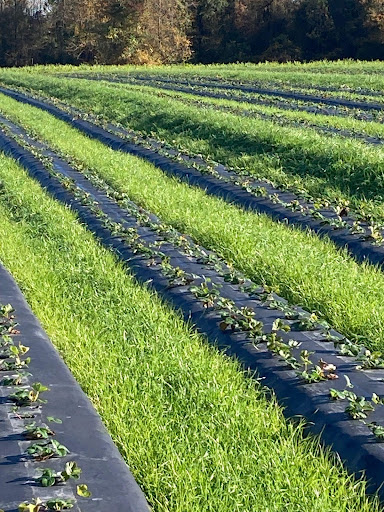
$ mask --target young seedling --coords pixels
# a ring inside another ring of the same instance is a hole
[[[243,284],[245,280],[241,273],[230,267],[228,271],[229,272],[224,273],[223,276],[225,282],[228,282],[235,285],[239,285]]]
[[[47,442],[38,442],[33,444],[27,448],[26,453],[36,459],[41,461],[46,460],[50,458],[57,457],[63,457],[70,453],[66,447],[55,440],[50,440]]]
[[[360,354],[356,361],[363,363],[356,368],[358,369],[380,369],[384,368],[384,356],[382,352],[376,351],[372,352],[366,349],[363,354]]]
[[[205,308],[212,307],[219,296],[219,286],[211,282],[211,278],[207,278],[198,286],[191,286],[189,289],[198,299],[202,301]]]
[[[32,424],[26,425],[24,434],[26,438],[32,440],[47,439],[51,436],[54,436],[55,434],[46,424],[38,425],[34,422]]]
[[[281,318],[279,318],[275,320],[272,325],[272,332],[282,331],[285,332],[289,332],[291,329],[289,325],[285,323],[284,322]]]
[[[193,282],[197,276],[188,273],[183,270],[179,267],[175,267],[170,264],[168,257],[162,261],[161,266],[162,267],[161,271],[164,276],[168,279],[170,287],[175,286],[184,286],[189,284]]]
[[[292,330],[303,331],[312,331],[317,329],[321,326],[329,330],[329,325],[323,320],[319,320],[318,316],[314,313],[309,315],[304,313],[298,313],[298,320],[294,322],[291,326]]]
[[[22,383],[24,379],[32,375],[31,374],[31,373],[24,371],[18,371],[16,374],[8,377],[4,377],[1,381],[1,385],[4,386],[18,386]]]
[[[342,391],[331,388],[330,393],[331,398],[335,400],[347,400],[349,403],[344,411],[353,419],[359,419],[361,420],[366,418],[368,413],[375,410],[375,405],[384,403],[384,399],[379,397],[375,394],[374,392],[370,401],[363,397],[359,397],[353,392],[346,389],[342,390]],[[353,387],[348,377],[346,375],[347,384],[347,388],[351,388]]]
[[[23,367],[28,367],[31,359],[29,357],[22,361],[21,357],[25,355],[29,351],[29,347],[22,345],[20,342],[18,346],[12,345],[9,348],[10,353],[9,357],[13,360],[9,361],[0,361],[0,370],[4,371],[13,370],[19,369]]]
[[[25,407],[37,403],[46,403],[46,400],[41,399],[40,396],[41,392],[49,391],[49,388],[43,385],[39,382],[35,382],[37,383],[32,384],[31,388],[21,389],[10,395],[10,399],[15,402],[17,406],[21,407]]]
[[[382,441],[380,442],[384,441],[384,427],[380,425],[379,426],[376,422],[373,422],[366,424],[370,429],[375,436],[377,440]]]
[[[56,472],[49,468],[40,469],[42,475],[37,479],[38,483],[44,487],[48,487],[64,483],[71,479],[79,479],[82,471],[80,467],[74,461],[70,461],[65,464],[64,470],[60,472]]]
[[[300,362],[294,357],[292,352],[294,348],[298,348],[300,345],[300,343],[294,340],[289,340],[288,343],[284,343],[282,337],[278,336],[276,332],[273,332],[269,334],[262,337],[261,341],[266,341],[268,350],[277,355],[289,366],[293,369],[297,369],[301,367]]]

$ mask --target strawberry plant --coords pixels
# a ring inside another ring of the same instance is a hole
[[[329,325],[323,320],[319,320],[318,316],[314,313],[309,315],[305,313],[298,313],[298,318],[291,326],[292,330],[303,331],[312,331],[317,329],[321,326],[329,329]]]
[[[358,396],[353,392],[346,389],[340,391],[335,389],[331,388],[330,393],[331,398],[335,400],[347,400],[349,403],[345,409],[345,412],[353,419],[359,419],[361,420],[366,418],[368,413],[375,410],[375,405],[384,403],[384,399],[373,393],[371,400],[368,400],[364,397]],[[347,383],[347,388],[352,388],[353,386],[347,376],[345,376]]]
[[[263,286],[262,290],[254,294],[258,295],[259,299],[263,302],[271,301],[274,300],[274,293],[278,294],[280,290],[276,289],[274,290],[273,288],[267,285],[263,285]]]
[[[366,424],[370,429],[376,438],[376,439],[380,441],[384,441],[384,427],[380,425],[379,426],[376,422],[372,422],[370,423]]]
[[[315,365],[312,369],[308,370],[304,370],[300,372],[297,372],[297,376],[309,384],[319,382],[326,379],[323,371],[321,367],[317,365]]]
[[[164,276],[169,280],[169,286],[183,286],[189,284],[193,282],[197,276],[188,273],[183,270],[179,267],[172,266],[169,262],[169,257],[161,261],[161,271]]]
[[[300,345],[300,343],[294,340],[289,340],[288,343],[284,343],[282,337],[278,336],[276,332],[271,333],[263,336],[260,341],[266,341],[267,347],[271,352],[277,355],[289,366],[293,369],[297,369],[301,367],[301,363],[294,357],[292,352],[294,348],[298,348]]]
[[[44,424],[40,425],[36,425],[35,421],[33,423],[26,425],[24,435],[25,435],[27,439],[35,440],[40,439],[47,439],[55,434],[48,426]]]
[[[262,335],[263,324],[254,318],[255,313],[253,309],[245,307],[239,309],[234,306],[231,300],[231,306],[221,310],[221,316],[222,320],[220,324],[221,330],[225,330],[229,327],[233,330],[237,329],[244,332],[247,332],[250,337],[257,338]]]
[[[199,257],[198,256],[197,262],[211,267],[217,271],[220,272],[222,269],[223,264],[222,260],[218,256],[213,253],[206,253],[206,252],[202,250]]]
[[[77,485],[77,493],[79,496],[87,498],[91,496],[91,493],[88,488],[86,484],[79,484],[81,485]]]
[[[357,367],[359,369],[380,369],[384,368],[384,357],[382,352],[376,351],[371,352],[371,351],[366,349],[363,354],[360,354],[356,360],[362,364]]]
[[[243,284],[245,280],[241,273],[230,267],[227,272],[223,274],[224,281],[236,285]]]
[[[220,295],[219,290],[219,286],[211,282],[211,278],[205,278],[204,282],[203,282],[198,286],[191,286],[189,289],[198,299],[202,301],[205,308],[212,307],[219,296]]]
[[[17,406],[22,407],[28,406],[33,404],[37,402],[42,403],[46,403],[46,400],[41,399],[40,396],[41,392],[49,391],[49,388],[43,385],[39,382],[36,382],[29,388],[17,390],[16,392],[10,395],[10,399],[15,402]]]
[[[47,511],[51,510],[59,512],[63,510],[67,510],[73,508],[74,504],[74,500],[57,498],[55,499],[51,499],[46,501],[45,506]]]
[[[3,348],[9,347],[10,345],[14,345],[14,343],[12,337],[8,335],[2,335],[0,339],[0,347]]]
[[[48,512],[49,510],[53,510],[57,512],[64,510],[68,510],[74,507],[74,500],[69,500],[58,498],[48,500],[44,502],[39,498],[35,498],[32,502],[28,502],[20,503],[18,508],[19,512]]]
[[[56,472],[49,468],[40,469],[42,475],[37,479],[38,483],[44,487],[48,487],[56,485],[67,482],[70,479],[79,479],[82,471],[80,467],[74,461],[70,461],[65,464],[64,470],[60,472]]]
[[[299,312],[284,302],[279,300],[272,300],[268,305],[269,308],[281,311],[284,313],[286,319],[291,320],[296,320],[299,316]]]
[[[0,316],[8,320],[13,318],[12,315],[12,314],[14,311],[14,309],[11,304],[6,304],[8,305],[0,305]],[[0,322],[4,321],[5,320],[0,320]]]
[[[18,386],[22,383],[24,379],[31,375],[31,373],[24,371],[18,371],[17,373],[13,375],[8,377],[4,377],[1,381],[1,385],[6,386]]]
[[[363,419],[367,417],[367,413],[374,411],[375,408],[374,405],[363,397],[358,397],[351,399],[349,404],[344,411],[350,415],[352,419]]]
[[[369,234],[364,237],[363,238],[368,241],[370,241],[376,245],[378,245],[382,244],[384,240],[383,233],[383,227],[377,224],[373,223],[368,227]]]
[[[31,456],[32,456],[38,460],[45,460],[54,457],[63,457],[70,453],[66,447],[55,440],[50,440],[47,442],[38,442],[33,444],[27,448],[26,453]]]
[[[29,347],[22,345],[20,342],[18,346],[10,345],[9,348],[10,353],[9,357],[13,361],[0,361],[0,370],[6,371],[9,370],[15,370],[24,367],[28,367],[31,359],[27,357],[24,361],[20,358],[24,355],[29,351]]]
[[[291,329],[289,325],[284,323],[284,321],[280,318],[279,318],[275,320],[272,325],[272,331],[274,332],[278,331],[289,332]]]

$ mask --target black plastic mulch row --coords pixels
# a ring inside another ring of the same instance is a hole
[[[139,282],[150,284],[158,293],[174,307],[181,311],[185,319],[191,320],[200,332],[206,335],[209,341],[241,361],[245,367],[255,371],[263,378],[262,383],[275,391],[278,399],[285,407],[285,413],[290,417],[299,415],[306,418],[312,431],[321,435],[324,442],[338,452],[348,468],[355,473],[364,472],[369,480],[371,491],[379,490],[384,499],[384,491],[379,489],[384,479],[384,445],[377,442],[367,427],[356,421],[350,420],[344,411],[346,403],[342,402],[330,402],[329,388],[345,389],[344,375],[348,375],[354,385],[354,393],[370,399],[373,390],[379,395],[384,395],[383,370],[359,372],[351,359],[338,355],[329,343],[323,343],[320,332],[291,332],[285,335],[285,340],[292,338],[303,343],[301,348],[316,352],[316,356],[338,366],[339,380],[307,385],[300,382],[293,371],[269,353],[264,345],[255,348],[244,333],[223,332],[219,327],[220,317],[216,311],[206,307],[191,294],[187,286],[170,287],[159,266],[148,266],[148,260],[134,253],[126,244],[103,227],[102,221],[92,213],[61,186],[56,178],[51,177],[40,161],[12,140],[1,133],[0,140],[0,149],[17,159],[28,171],[53,197],[70,206],[104,245],[115,251],[121,260],[131,268]],[[237,306],[247,306],[255,309],[257,318],[264,322],[267,332],[276,318],[281,318],[281,313],[267,308],[258,300],[251,298],[237,287],[224,282],[214,271],[201,268],[204,273],[223,285],[222,294],[236,301]],[[196,263],[168,244],[172,262],[188,272],[196,270]],[[122,217],[126,223],[133,222],[117,205],[98,192],[101,207],[109,214]],[[378,407],[368,420],[384,424],[384,408]],[[156,240],[156,236],[152,234],[152,240]]]
[[[384,104],[353,101],[339,98],[330,98],[295,92],[291,92],[287,91],[257,87],[251,87],[224,83],[195,81],[191,80],[178,80],[159,77],[155,77],[156,81],[167,83],[202,87],[205,88],[213,88],[231,90],[236,90],[244,92],[280,97],[316,103],[320,103],[339,106],[343,106],[356,109],[365,110],[381,110],[384,108]],[[137,75],[129,75],[137,80],[148,80],[149,77]]]
[[[16,512],[20,503],[38,497],[45,499],[65,496],[70,499],[77,494],[70,482],[63,488],[45,488],[37,486],[34,482],[39,473],[36,469],[43,466],[62,471],[66,461],[73,460],[82,468],[81,483],[86,483],[93,496],[88,499],[78,498],[75,511],[89,512],[97,510],[98,512],[123,510],[129,512],[149,512],[149,507],[144,496],[118,451],[93,406],[71,374],[30,308],[13,278],[0,264],[0,303],[5,304],[10,303],[14,308],[20,334],[15,335],[15,344],[19,341],[30,347],[29,382],[41,382],[50,388],[45,397],[48,401],[40,411],[30,410],[36,414],[36,419],[18,420],[11,411],[12,405],[6,398],[13,388],[0,387],[0,421],[1,425],[0,448],[0,507],[9,512]],[[23,451],[32,442],[27,442],[22,434],[23,426],[35,420],[39,423],[39,416],[44,421],[47,415],[62,419],[63,423],[59,425],[54,425],[57,440],[69,448],[71,453],[66,457],[47,461],[43,463],[33,462]],[[8,373],[0,372],[0,379]],[[27,413],[29,408],[20,410]]]
[[[228,100],[243,103],[259,105],[271,106],[271,102],[259,98],[255,98],[231,95],[207,90],[195,89],[186,85],[181,85],[169,83],[158,82],[154,79],[146,79],[142,78],[141,82],[145,85],[175,92],[179,92],[208,98]],[[312,114],[333,115],[348,117],[348,114],[340,109],[334,108],[319,107],[302,105],[294,105],[281,101],[276,101],[272,104],[278,108],[291,111],[292,110],[307,112]],[[78,75],[73,74],[69,75],[63,75],[67,78],[99,81],[102,80],[112,83],[125,83],[135,85],[132,80],[122,79],[99,75],[94,76],[90,75]]]
[[[367,241],[362,240],[358,234],[353,234],[347,229],[334,229],[309,215],[304,216],[299,212],[294,212],[278,204],[274,204],[269,198],[257,197],[252,194],[233,184],[224,182],[218,178],[203,174],[194,168],[175,162],[171,158],[160,155],[154,150],[129,142],[97,125],[76,117],[56,106],[16,91],[0,87],[0,92],[9,96],[21,102],[26,103],[46,111],[76,128],[91,137],[114,149],[145,159],[169,175],[174,176],[192,185],[203,189],[207,194],[222,198],[243,208],[253,210],[267,215],[275,220],[294,225],[304,229],[309,229],[321,236],[327,236],[339,247],[346,247],[354,258],[361,262],[366,261],[384,267],[384,247],[375,245]],[[267,183],[254,181],[273,193],[277,191],[282,199],[292,200],[293,194],[276,190]],[[227,171],[222,167],[220,171],[222,175],[236,175]],[[321,210],[324,215],[331,216],[329,211]]]
[[[229,97],[224,94],[220,94],[204,91],[199,91],[187,87],[169,86],[162,84],[160,88],[171,91],[179,92],[217,99],[224,99],[257,105],[263,105],[270,106],[270,103],[261,99],[236,97]],[[384,144],[384,140],[376,137],[337,128],[312,124],[308,124],[308,127],[321,133],[359,140],[367,144],[378,145]],[[297,110],[315,114],[347,116],[345,112],[338,112],[310,107],[306,107],[298,105],[293,106],[285,103],[278,102],[275,106],[284,110]],[[68,78],[77,78],[87,80],[96,80],[94,81],[104,80],[111,83],[131,83],[128,81],[109,77],[85,75],[64,75]],[[256,115],[249,111],[243,109],[235,114],[245,117],[259,117],[268,121],[274,121],[273,117],[259,113]],[[287,124],[282,124],[282,126],[291,126],[295,128],[305,128],[305,126],[297,122],[287,120]],[[226,107],[220,108],[212,104],[208,107],[231,112],[230,107]],[[148,81],[147,85],[155,87],[157,82]]]

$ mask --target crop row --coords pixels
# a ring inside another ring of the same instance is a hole
[[[348,116],[357,119],[379,119],[381,115],[380,108],[365,110],[356,106],[354,107],[340,104],[328,105],[324,102],[314,102],[309,99],[301,99],[286,97],[282,99],[277,95],[270,95],[253,93],[237,90],[235,94],[232,90],[219,89],[213,85],[210,87],[202,87],[198,85],[178,83],[179,82],[166,82],[159,80],[144,79],[138,80],[133,77],[123,78],[116,78],[112,76],[105,76],[81,75],[72,74],[65,77],[68,79],[81,79],[108,82],[112,84],[127,85],[137,85],[141,84],[154,89],[184,93],[208,98],[229,100],[235,102],[247,103],[251,105],[258,105],[271,106],[285,110],[332,116]]]
[[[56,434],[48,423],[62,423],[61,419],[46,415],[42,409],[47,400],[41,397],[49,390],[48,386],[38,382],[29,383],[33,375],[28,371],[32,359],[29,355],[30,347],[15,341],[15,335],[19,335],[13,307],[9,304],[0,306],[0,372],[5,376],[0,380],[0,385],[6,387],[8,394],[5,398],[14,405],[9,415],[17,425],[15,428],[16,432],[22,430],[22,439],[33,441],[29,443],[23,455],[26,458],[30,457],[35,463],[65,457],[70,453],[68,448],[52,437]],[[61,472],[57,472],[49,467],[39,468],[40,474],[35,480],[36,485],[42,487],[50,487],[61,484],[61,488],[71,479],[79,479],[82,471],[75,461],[66,461]],[[43,501],[37,498],[30,502],[22,502],[18,508],[19,512],[35,512],[52,510],[59,511],[73,508],[75,500],[56,493],[57,497],[51,497]],[[77,485],[77,494],[84,497],[92,496],[86,484]],[[20,474],[21,478],[29,476]]]
[[[28,305],[12,276],[0,264],[0,278],[1,282],[0,299],[5,305],[0,306],[0,394],[1,398],[0,415],[2,424],[0,482],[1,489],[0,506],[8,511],[31,512],[58,511],[72,509],[85,512],[94,510],[95,502],[103,508],[118,508],[123,506],[126,511],[149,511],[148,504],[101,422],[93,407],[73,378]],[[75,494],[84,498],[90,498],[91,494],[86,484],[71,485],[83,477],[81,470],[95,495],[89,500],[75,500]],[[7,172],[18,168],[1,156],[0,162],[1,170]],[[6,185],[2,185],[2,200],[6,199]],[[119,482],[112,476],[119,473]],[[6,303],[10,299],[15,308]]]
[[[367,94],[362,91],[355,91],[344,88],[313,86],[293,86],[284,82],[271,82],[239,81],[227,80],[222,78],[210,79],[199,76],[190,77],[183,75],[176,75],[169,76],[165,75],[135,74],[130,73],[125,75],[121,74],[116,76],[117,79],[129,79],[149,81],[153,80],[158,82],[183,85],[187,85],[200,88],[215,88],[220,90],[241,92],[288,98],[293,98],[303,101],[311,101],[315,103],[334,104],[348,106],[351,108],[372,109],[377,110],[377,104],[382,103],[383,97],[380,92],[368,91],[371,94]]]
[[[210,194],[222,197],[241,206],[268,214],[278,220],[305,228],[308,227],[318,233],[325,234],[342,247],[346,246],[357,259],[383,265],[384,251],[380,247],[384,241],[383,228],[369,217],[350,217],[349,213],[350,209],[347,203],[336,204],[315,202],[306,195],[296,196],[275,188],[268,182],[255,181],[252,176],[228,171],[224,166],[205,162],[201,157],[193,158],[179,153],[155,140],[145,139],[123,129],[109,124],[108,131],[99,131],[90,123],[78,125],[89,134],[101,139],[104,143],[136,155],[153,162],[171,176],[176,176],[198,186]],[[203,178],[203,174],[210,174],[215,179],[210,181]],[[78,115],[78,110],[68,109],[71,116]],[[108,138],[109,133],[116,133],[120,138]],[[60,118],[64,113],[55,107],[55,111]],[[234,186],[231,188],[221,185],[225,183]],[[123,145],[123,140],[129,140],[129,144]],[[5,125],[7,119],[0,119]],[[161,161],[158,155],[165,156]],[[180,164],[172,164],[173,161]]]
[[[358,267],[347,258],[335,251],[330,246],[302,233],[295,232],[271,223],[265,218],[244,212],[213,198],[209,198],[199,191],[165,178],[161,172],[148,165],[138,164],[136,160],[124,155],[107,151],[103,146],[83,137],[46,114],[20,104],[19,115],[29,127],[65,154],[69,154],[78,165],[92,168],[119,192],[128,191],[139,204],[144,204],[174,226],[180,227],[202,243],[216,250],[231,261],[247,275],[258,281],[279,285],[284,294],[292,300],[298,300],[310,309],[316,309],[325,313],[329,320],[344,332],[353,336],[360,335],[371,347],[380,345],[380,323],[371,320],[379,317],[382,306],[382,296],[381,273],[367,267]],[[121,170],[133,166],[136,172],[125,173]],[[11,102],[14,113],[18,110],[16,103]],[[193,218],[184,213],[194,211]],[[322,272],[325,264],[327,272]]]
[[[197,153],[206,154],[233,169],[250,173],[256,178],[269,180],[278,188],[286,188],[295,192],[302,190],[318,201],[325,200],[337,203],[350,202],[355,210],[361,210],[363,217],[366,211],[378,220],[383,219],[380,179],[382,154],[380,150],[366,147],[359,142],[322,137],[311,130],[295,130],[279,127],[272,123],[206,110],[184,105],[161,98],[153,98],[150,94],[133,91],[119,91],[121,102],[117,108],[107,86],[87,84],[76,87],[49,79],[40,81],[39,85],[62,99],[67,99],[85,110],[94,112],[113,122],[123,121],[123,124],[148,134],[156,131],[159,139],[164,139],[167,143],[177,144],[183,153]],[[136,115],[140,106],[152,104],[151,110],[154,114]],[[74,90],[77,94],[76,100],[72,99]],[[97,97],[96,106],[91,106]]]
[[[86,72],[91,73],[108,73],[121,74],[123,70],[128,74],[137,74],[155,76],[180,77],[194,79],[219,79],[227,81],[256,82],[267,84],[279,84],[286,87],[298,88],[307,87],[329,87],[350,90],[357,94],[361,91],[369,91],[381,93],[384,89],[384,84],[380,65],[376,68],[366,63],[359,68],[352,62],[342,68],[330,66],[328,72],[322,72],[328,68],[322,66],[313,72],[305,65],[293,65],[291,69],[284,65],[273,66],[273,64],[256,65],[248,64],[199,66],[163,66],[157,69],[152,67],[149,71],[145,71],[139,66],[127,66],[123,67],[103,66],[90,67]],[[53,72],[65,73],[69,71],[78,72],[76,67],[66,67],[61,70],[57,68],[52,68]]]
[[[325,342],[332,342],[343,356],[357,356],[360,370],[382,368],[384,361],[378,353],[374,354],[332,332],[327,324],[318,320],[315,314],[311,315],[291,307],[274,295],[267,289],[261,289],[246,281],[243,276],[226,265],[215,255],[206,251],[159,221],[121,196],[117,196],[118,201],[126,205],[128,217],[107,197],[112,193],[104,183],[105,194],[98,188],[104,184],[92,175],[91,179],[99,186],[95,189],[81,174],[69,168],[49,150],[27,138],[23,138],[24,144],[32,145],[47,169],[53,180],[57,180],[75,199],[70,201],[94,232],[100,234],[97,224],[110,233],[105,241],[114,247],[125,261],[129,261],[139,279],[145,281],[148,277],[167,297],[172,296],[171,289],[178,286],[182,293],[176,292],[173,302],[175,306],[181,306],[187,318],[191,307],[185,288],[203,304],[202,312],[208,311],[208,324],[217,321],[210,311],[216,309],[221,332],[244,333],[263,356],[260,345],[265,343],[268,351],[277,356],[304,382],[311,383],[339,380],[338,370],[333,360],[342,365],[342,371],[360,384],[356,388],[365,392],[363,396],[349,390],[353,386],[348,376],[346,389],[338,387],[322,390],[330,393],[331,399],[347,400],[346,412],[353,419],[365,420],[370,412],[376,411],[375,421],[366,424],[380,441],[384,436],[384,426],[380,425],[381,410],[374,411],[383,401],[375,392],[370,400],[366,398],[366,390],[370,389],[372,381],[370,376],[365,384],[362,373],[356,372],[355,365],[335,358]],[[338,425],[328,418],[326,422],[332,432],[323,434],[349,462],[350,442],[361,443],[361,433],[353,434],[353,426],[347,443],[345,426],[336,440]],[[43,165],[39,167],[33,159],[27,157],[14,145],[3,142],[3,146],[30,168],[36,177],[45,183]],[[363,451],[361,457],[356,457],[356,447],[349,467],[360,470],[370,469],[360,465],[369,455]],[[267,361],[262,373],[266,383],[275,381],[279,370],[273,377]],[[194,321],[201,329],[204,324],[199,317],[201,313],[192,307]],[[322,431],[324,417],[318,414],[316,432]],[[244,350],[244,343],[235,335],[235,346],[240,344],[240,355]],[[68,193],[58,192],[55,194],[67,203]],[[292,383],[292,377],[288,373],[283,392],[287,396],[287,382]],[[75,207],[79,201],[92,216]],[[377,488],[381,481],[376,469],[370,476],[376,476]],[[378,463],[374,459],[381,454],[376,452],[369,467]],[[216,340],[217,334],[209,328],[207,332]],[[54,191],[55,181],[50,181],[49,189]],[[118,240],[111,241],[110,235],[117,235]],[[52,161],[45,161],[48,154],[53,156]],[[313,358],[319,357],[321,356],[318,363],[313,364]],[[251,300],[245,301],[246,294],[251,294]],[[278,312],[272,316],[266,309]],[[165,284],[156,275],[159,271]],[[303,413],[300,406],[294,413]],[[266,324],[258,319],[267,318]],[[319,390],[314,392],[317,401]],[[308,410],[316,408],[314,403]],[[235,347],[231,352],[238,353]]]
[[[203,78],[196,77],[191,80],[186,76],[175,77],[159,76],[127,74],[128,75],[100,75],[88,74],[84,75],[70,74],[65,77],[96,79],[97,80],[101,79],[120,82],[142,82],[152,84],[158,87],[166,86],[181,87],[186,87],[191,90],[202,91],[207,90],[213,92],[222,91],[225,95],[230,96],[235,92],[238,98],[241,94],[251,95],[250,98],[263,99],[269,96],[302,102],[325,105],[343,106],[351,109],[370,110],[381,110],[384,104],[382,102],[383,98],[379,94],[376,96],[368,96],[368,102],[366,96],[362,95],[346,94],[340,97],[340,91],[337,93],[332,91],[318,95],[313,94],[317,90],[309,89],[293,89],[289,87],[269,88],[269,84],[258,86],[258,84],[235,83],[216,79],[209,81]]]
[[[12,242],[1,246],[2,257],[25,285],[28,281],[28,296],[51,331],[70,365],[103,414],[104,419],[145,489],[155,510],[195,510],[207,504],[219,512],[267,507],[271,510],[317,510],[337,506],[339,510],[374,511],[378,508],[364,497],[364,485],[351,480],[320,451],[310,439],[302,440],[300,428],[283,424],[281,414],[273,402],[267,402],[258,384],[245,378],[234,363],[210,349],[151,293],[139,287],[108,254],[95,244],[69,212],[52,201],[16,166],[7,163],[0,171],[4,185],[0,200],[2,215],[1,234],[12,233]],[[42,290],[38,283],[47,278],[50,286]],[[286,489],[286,475],[292,484]],[[271,478],[265,479],[266,469]]]
[[[262,106],[257,106],[244,103],[239,104],[230,100],[217,100],[214,98],[192,98],[187,94],[160,90],[154,91],[149,87],[131,86],[141,92],[151,92],[160,97],[164,96],[187,105],[196,106],[204,109],[209,108],[215,110],[234,114],[238,116],[251,117],[262,120],[271,121],[281,126],[306,129],[305,128],[315,129],[318,133],[354,138],[361,140],[369,144],[382,144],[384,140],[384,126],[377,118],[373,121],[368,121],[369,115],[363,114],[360,118],[350,119],[349,117],[331,116],[325,116],[318,113],[314,114],[292,110],[285,110],[266,105]]]

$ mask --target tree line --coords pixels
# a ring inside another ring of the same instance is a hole
[[[0,66],[18,66],[51,63],[97,63],[102,64],[199,62],[204,63],[246,61],[257,62],[267,60],[274,61],[351,58],[366,59],[384,59],[384,0],[0,0]]]

